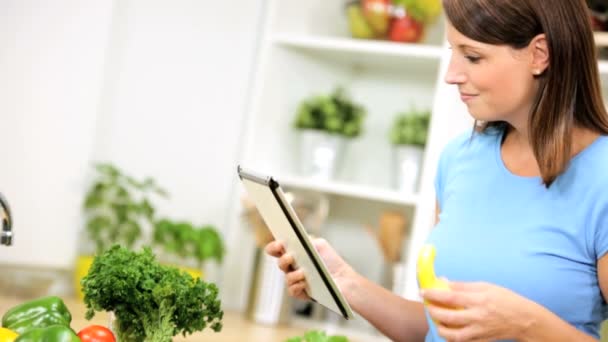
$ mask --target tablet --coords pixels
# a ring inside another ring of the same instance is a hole
[[[293,256],[298,269],[303,270],[307,280],[306,292],[312,300],[341,315],[348,320],[354,317],[352,310],[333,280],[327,268],[312,243],[290,203],[286,198],[277,180],[272,177],[263,175],[243,168],[239,165],[237,169],[239,177],[244,185],[248,194],[256,206],[259,212],[275,239],[284,243],[286,251]]]

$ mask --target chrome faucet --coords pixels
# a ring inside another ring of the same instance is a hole
[[[0,213],[0,217],[2,224],[2,230],[0,233],[0,245],[12,246],[12,241],[13,236],[12,227],[13,222],[12,219],[10,209],[8,202],[4,196],[0,192],[0,204],[2,212]]]

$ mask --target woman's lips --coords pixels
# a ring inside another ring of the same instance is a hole
[[[463,102],[467,102],[471,100],[478,95],[464,93],[460,93],[460,97]]]

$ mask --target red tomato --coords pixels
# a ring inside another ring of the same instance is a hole
[[[82,342],[116,342],[115,338],[111,330],[103,326],[97,325],[91,325],[81,330],[78,334]]]
[[[414,43],[419,41],[422,37],[424,29],[424,25],[407,14],[406,16],[400,17],[393,20],[389,34],[389,39],[392,41],[401,42],[405,42]]]

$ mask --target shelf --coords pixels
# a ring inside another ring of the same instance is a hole
[[[596,46],[600,47],[604,47],[608,46],[608,32],[594,32],[594,37]]]
[[[443,47],[436,45],[410,44],[358,39],[300,35],[292,34],[276,34],[273,39],[273,43],[281,46],[303,50],[323,57],[332,59],[341,64],[348,62],[357,66],[378,69],[401,69],[412,68],[413,61],[426,63],[431,62],[437,67],[444,51]]]
[[[607,74],[608,76],[608,60],[601,60],[598,62],[599,72],[601,74]]]
[[[287,188],[294,188],[342,196],[358,198],[372,201],[396,204],[406,206],[415,206],[419,201],[418,195],[414,194],[407,194],[396,191],[371,186],[355,185],[346,183],[329,181],[321,181],[307,178],[291,176],[291,177],[280,177],[278,182]]]

